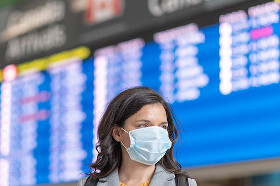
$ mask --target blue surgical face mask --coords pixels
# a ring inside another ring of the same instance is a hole
[[[167,130],[164,129],[160,127],[154,126],[150,127],[147,127],[133,130],[128,132],[124,129],[122,128],[125,132],[129,134],[130,142],[130,147],[126,148],[122,142],[121,143],[125,148],[129,155],[132,160],[148,165],[152,165],[157,163],[165,154],[167,150],[171,148],[171,142],[169,138]]]

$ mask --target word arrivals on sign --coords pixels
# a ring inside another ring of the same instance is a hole
[[[46,30],[38,31],[40,32],[36,31],[31,32],[26,35],[15,38],[8,41],[5,55],[5,59],[8,61],[17,60],[21,59],[26,56],[29,56],[39,54],[48,51],[52,49],[57,49],[65,44],[67,39],[65,27],[63,25],[57,24],[44,29]]]

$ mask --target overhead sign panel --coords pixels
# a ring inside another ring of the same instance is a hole
[[[67,49],[70,49],[81,45],[90,44],[107,40],[149,29],[162,26],[169,23],[198,15],[214,10],[208,6],[218,2],[224,4],[219,0],[153,0],[137,1],[115,0],[29,0],[23,4],[19,4],[0,10],[0,68],[10,64],[17,64]],[[239,1],[228,1],[234,3]]]

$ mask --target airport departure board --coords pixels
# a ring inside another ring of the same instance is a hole
[[[280,156],[280,98],[279,43],[280,31],[279,12],[280,6],[272,1],[261,4],[229,11],[220,15],[216,23],[201,27],[195,22],[156,32],[150,33],[152,39],[137,37],[119,43],[94,50],[91,57],[85,59],[74,56],[50,63],[44,70],[24,70],[24,65],[9,65],[3,69],[4,80],[0,83],[0,121],[0,185],[29,185],[74,182],[84,176],[83,172],[88,172],[90,163],[96,159],[95,145],[97,141],[96,133],[99,121],[109,101],[121,91],[134,86],[148,86],[158,91],[171,105],[182,126],[182,143],[175,157],[182,164],[183,168],[192,168],[275,158]]]

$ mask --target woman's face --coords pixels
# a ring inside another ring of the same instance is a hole
[[[157,104],[149,104],[144,106],[136,113],[128,118],[125,122],[123,128],[128,132],[135,129],[138,129],[146,127],[155,126],[161,127],[167,130],[168,126],[167,118],[166,113],[164,107],[159,103],[155,103]],[[122,141],[126,148],[130,146],[130,142],[128,133],[124,132],[122,129],[120,132],[120,141]]]

